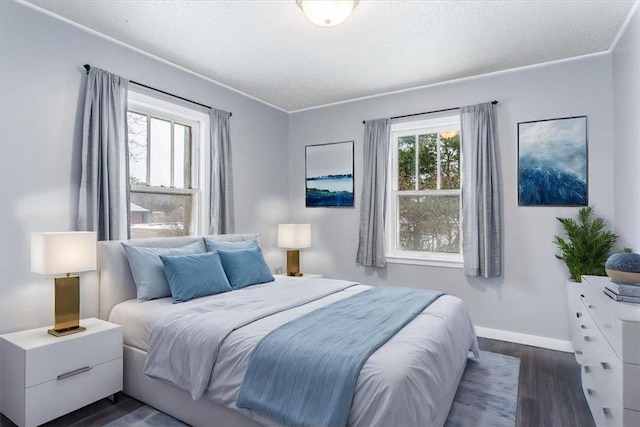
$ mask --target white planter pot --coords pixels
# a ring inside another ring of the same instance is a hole
[[[584,284],[575,282],[572,280],[566,280],[566,291],[568,307],[568,317],[572,344],[573,344],[576,361],[580,364],[582,364],[582,349],[581,330],[583,311],[583,306],[581,300],[581,295],[583,292]]]

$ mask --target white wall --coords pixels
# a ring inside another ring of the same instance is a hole
[[[295,113],[290,116],[289,146],[291,220],[295,222],[311,222],[313,232],[312,248],[303,250],[301,257],[303,271],[325,274],[330,277],[350,279],[370,284],[387,284],[439,289],[463,298],[476,325],[563,340],[569,340],[564,283],[568,275],[564,265],[553,257],[557,251],[552,238],[562,231],[556,217],[574,216],[578,208],[518,207],[517,192],[517,122],[587,114],[589,126],[589,203],[611,224],[613,217],[613,137],[611,55],[603,54],[585,58],[451,82],[434,86]],[[504,275],[494,280],[467,278],[460,269],[391,264],[384,269],[363,268],[355,263],[357,245],[362,169],[363,120],[380,118],[485,102],[497,99],[497,132],[504,212]],[[352,209],[304,208],[304,145],[355,139],[356,206]]]
[[[20,4],[4,1],[0,3],[0,93],[0,333],[52,324],[53,278],[30,273],[30,232],[35,231],[61,231],[75,229],[81,153],[81,118],[86,77],[82,65],[88,63],[126,77],[233,113],[231,124],[235,193],[236,232],[261,232],[268,262],[282,266],[282,251],[275,247],[275,231],[279,222],[286,221],[288,213],[288,170],[279,166],[288,155],[287,141],[288,118],[287,114],[128,48],[77,28]],[[81,296],[83,316],[97,315],[97,290],[85,282]]]
[[[613,98],[615,153],[614,186],[615,230],[619,237],[619,243],[623,246],[631,247],[636,252],[640,252],[640,14],[636,5],[635,12],[614,49],[612,53],[613,73]]]

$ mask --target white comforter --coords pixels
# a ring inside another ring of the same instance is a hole
[[[469,349],[477,355],[477,340],[469,317],[461,299],[444,295],[433,303],[371,356],[361,370],[347,425],[396,425],[417,426],[432,425],[440,420],[451,393],[456,388],[461,371],[464,367]],[[269,287],[296,288],[312,290],[335,284],[327,279],[300,279],[280,278],[274,283],[253,286],[232,292],[174,305],[161,300],[142,303],[127,301],[115,307],[109,319],[124,326],[125,343],[147,350],[149,331],[162,316],[191,311],[196,307],[210,305],[212,298],[225,303],[213,304],[219,309],[229,308],[228,316],[234,312],[242,313],[243,308],[255,307],[256,297],[268,304],[270,298],[282,298],[283,293]],[[250,323],[230,333],[219,347],[216,362],[204,396],[218,403],[236,410],[235,401],[248,364],[250,353],[259,340],[272,330],[283,324],[315,309],[365,290],[367,286],[357,285],[301,306],[286,310]],[[240,410],[246,415],[265,425],[274,424],[250,411]]]

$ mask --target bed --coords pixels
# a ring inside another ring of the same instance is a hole
[[[122,325],[124,333],[124,393],[194,426],[237,426],[278,425],[273,421],[250,410],[237,408],[236,401],[248,365],[251,352],[263,337],[280,326],[311,312],[367,290],[369,286],[332,280],[277,277],[274,282],[250,286],[224,294],[204,297],[173,305],[170,297],[140,303],[136,299],[136,288],[126,256],[119,241],[98,242],[100,289],[100,318]],[[470,350],[477,355],[477,340],[469,317],[462,301],[455,297],[444,295],[436,300],[369,357],[360,371],[347,421],[348,426],[381,425],[444,425]],[[189,392],[143,373],[152,330],[162,319],[213,304],[229,310],[247,310],[249,302],[259,300],[267,303],[279,293],[286,294],[292,291],[302,294],[337,285],[341,290],[319,297],[308,303],[283,310],[249,323],[233,331],[222,343],[203,397],[194,400]],[[144,247],[181,247],[196,242],[201,237],[173,237],[127,241],[130,245]],[[214,240],[238,242],[257,237],[253,234],[206,236]]]

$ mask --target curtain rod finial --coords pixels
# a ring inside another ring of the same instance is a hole
[[[92,67],[88,64],[84,64],[83,66],[86,70],[87,74],[91,68]]]

